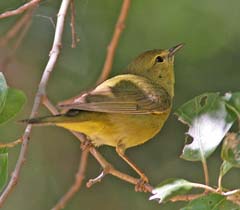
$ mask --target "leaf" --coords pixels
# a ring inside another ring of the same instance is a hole
[[[25,103],[26,102],[26,98],[25,94],[21,91],[16,89],[8,88],[8,92],[4,108],[3,109],[1,114],[0,115],[0,124],[1,124],[9,120],[15,116],[21,109]]]
[[[223,162],[220,168],[220,175],[218,175],[222,177],[234,166],[232,164],[226,161],[223,161]]]
[[[192,189],[192,188],[194,185],[194,183],[192,183],[183,179],[167,179],[158,186],[151,192],[155,195],[153,195],[148,199],[151,200],[158,200],[160,204],[161,203],[164,202],[177,195],[180,195],[185,193]]]
[[[189,126],[189,131],[188,129],[187,135],[193,138],[193,141],[189,144],[185,144],[181,157],[184,159],[192,161],[197,161],[202,160],[210,156],[221,142],[223,138],[230,128],[236,119],[236,115],[233,111],[226,109],[226,101],[230,100],[232,96],[231,94],[228,94],[223,97],[218,94],[220,93],[206,93],[192,99],[177,109],[176,114],[178,115],[178,119]]]
[[[5,104],[6,99],[8,90],[7,84],[5,79],[3,73],[0,72],[0,115],[2,111]]]
[[[230,171],[231,168],[232,170],[233,165],[227,161],[224,160],[222,164],[221,164],[219,176],[218,181],[218,186],[219,190],[222,190],[222,180],[224,175],[229,171]]]
[[[228,162],[229,163],[234,167],[240,167],[240,133],[230,133],[225,137],[224,142],[222,147],[221,156],[223,160]]]
[[[210,195],[206,195],[191,201],[186,207],[179,209],[182,210],[240,210],[240,206],[227,200],[225,196],[218,194],[208,194]]]
[[[232,107],[239,117],[240,115],[240,92],[235,92],[234,94],[233,92],[231,97],[227,102],[227,104]]]
[[[0,152],[0,192],[5,185],[7,181],[8,177],[8,154],[6,150],[7,149],[1,149]]]

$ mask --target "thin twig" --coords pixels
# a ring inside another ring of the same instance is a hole
[[[53,210],[59,210],[64,208],[69,200],[77,193],[80,188],[82,184],[82,182],[84,178],[87,165],[87,162],[89,151],[90,150],[86,149],[82,151],[81,157],[79,165],[78,171],[75,178],[75,182],[70,188],[68,191],[59,201],[52,209]]]
[[[10,52],[6,53],[5,57],[2,60],[0,64],[0,69],[2,69],[2,71],[6,71],[8,65],[11,61],[20,45],[21,45],[22,41],[27,33],[28,30],[31,24],[32,20],[31,18],[34,10],[34,8],[33,8],[28,11],[27,11],[25,15],[23,15],[21,19],[15,24],[14,25],[4,37],[0,38],[0,47],[2,47],[8,43],[14,36],[16,36],[16,40],[14,44],[11,48]]]
[[[12,27],[6,34],[5,36],[0,38],[0,47],[2,47],[6,45],[12,38],[16,37],[16,36],[19,32],[19,31],[23,29],[24,25],[27,25],[28,22],[31,21],[31,17],[34,10],[32,9],[30,10],[23,15]]]
[[[55,115],[59,114],[59,113],[55,106],[54,106],[46,95],[44,95],[42,99],[42,102],[45,107],[53,114]]]
[[[70,0],[63,0],[60,7],[58,15],[57,23],[52,49],[50,53],[50,57],[46,66],[40,82],[38,90],[35,97],[33,106],[30,118],[32,118],[36,117],[40,104],[41,104],[42,96],[45,95],[46,86],[48,82],[50,75],[53,70],[61,49],[61,43],[64,26],[65,21],[65,17],[70,3]],[[18,181],[21,169],[25,161],[26,157],[27,149],[28,149],[29,137],[32,129],[32,125],[28,124],[25,130],[23,137],[23,141],[20,153],[15,168],[13,172],[10,180],[8,184],[2,193],[0,197],[0,207],[3,205],[10,193],[14,188]]]
[[[174,197],[169,200],[173,202],[182,201],[190,201],[205,195],[206,194],[202,194],[203,193],[199,194],[194,194],[180,195]]]
[[[108,45],[106,58],[105,61],[101,74],[97,82],[97,84],[101,83],[102,82],[107,79],[107,78],[110,73],[112,67],[114,55],[115,55],[115,51],[117,47],[121,34],[125,26],[125,22],[130,4],[130,0],[123,0],[123,2],[120,14],[118,18],[114,33],[111,41],[109,45]]]
[[[72,48],[76,48],[76,45],[79,40],[78,38],[77,40],[77,37],[75,25],[75,15],[76,17],[75,7],[74,0],[71,0],[70,9],[71,7],[71,21],[70,26],[71,26],[72,42]]]
[[[8,17],[17,15],[22,13],[27,10],[32,8],[39,4],[39,2],[42,0],[33,0],[29,2],[28,2],[25,4],[14,10],[3,12],[5,13],[0,14],[0,19],[2,19]]]
[[[0,143],[0,148],[10,148],[22,143],[23,139],[21,138],[18,139],[12,142],[6,143]]]
[[[44,19],[47,19],[51,24],[52,25],[54,30],[55,30],[56,26],[54,21],[53,18],[45,15],[36,14],[35,17],[40,17]]]

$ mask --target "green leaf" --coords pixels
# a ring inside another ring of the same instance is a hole
[[[1,114],[0,115],[0,124],[5,122],[9,120],[15,116],[21,109],[25,103],[26,102],[26,98],[25,94],[21,91],[16,89],[8,88],[8,92],[4,108],[3,109]]]
[[[232,169],[233,165],[227,161],[224,160],[220,168],[220,171],[218,181],[218,186],[219,190],[222,190],[222,179],[225,174]]]
[[[185,207],[180,209],[183,210],[240,210],[240,206],[227,200],[226,197],[219,194],[208,194],[210,195],[203,196],[194,200],[193,200]]]
[[[179,195],[184,194],[190,190],[191,190],[194,185],[194,183],[189,182],[183,179],[167,179],[159,185],[152,191],[153,195],[148,199],[151,200],[158,200],[160,204],[161,203],[164,202],[177,195]]]
[[[180,121],[188,125],[189,129],[187,135],[193,138],[193,141],[189,144],[185,144],[181,157],[186,160],[195,161],[203,160],[211,155],[215,150],[222,140],[225,135],[231,127],[233,123],[236,119],[236,115],[233,111],[226,109],[226,101],[230,100],[232,96],[231,94],[228,94],[223,97],[218,94],[220,93],[206,93],[201,95],[194,98],[181,106],[176,112]]]
[[[223,162],[220,168],[220,176],[222,177],[234,166],[232,164],[226,161],[223,161]]]
[[[240,133],[230,133],[225,137],[224,142],[222,148],[221,155],[222,159],[226,161],[232,165],[234,167],[240,167]]]
[[[240,115],[240,92],[235,92],[234,94],[233,92],[231,97],[227,102],[227,104],[231,106],[239,117]]]
[[[7,149],[1,149],[0,152],[0,192],[5,185],[7,181],[8,177],[8,154],[6,150]]]
[[[4,107],[7,95],[8,89],[6,81],[4,77],[3,73],[0,72],[0,115]]]

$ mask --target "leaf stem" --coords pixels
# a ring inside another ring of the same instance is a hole
[[[203,158],[202,160],[203,172],[204,170],[205,184],[208,185],[209,185],[209,175],[207,163],[205,158]]]
[[[211,192],[216,193],[217,193],[217,190],[207,185],[206,185],[199,183],[191,183],[191,185],[192,187],[204,189]]]

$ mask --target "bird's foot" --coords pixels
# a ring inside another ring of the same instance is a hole
[[[80,147],[83,152],[85,150],[88,149],[93,146],[92,142],[88,139],[87,138],[82,142]]]
[[[150,183],[149,182],[148,178],[143,174],[142,175],[138,182],[135,186],[135,191],[138,192],[147,192],[148,191],[146,187],[146,184]]]

